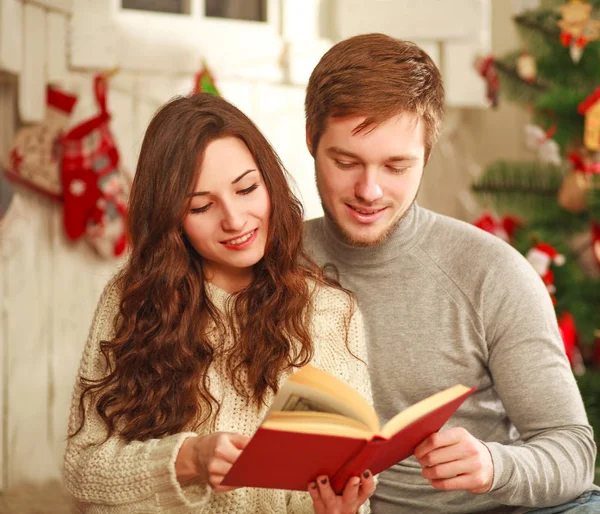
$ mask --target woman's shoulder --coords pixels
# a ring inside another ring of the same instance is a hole
[[[307,279],[311,295],[312,304],[314,309],[319,312],[330,312],[339,311],[340,314],[347,315],[353,313],[356,309],[356,302],[352,294],[340,288],[330,285],[318,282],[313,279]]]
[[[118,274],[109,279],[102,292],[96,308],[96,318],[105,318],[111,321],[118,312],[121,299],[121,286]]]

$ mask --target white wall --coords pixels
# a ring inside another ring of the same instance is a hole
[[[121,71],[111,80],[108,102],[113,115],[112,127],[126,168],[133,171],[147,122],[159,106],[174,95],[187,93],[202,59],[208,61],[224,96],[245,111],[263,130],[294,177],[305,205],[307,219],[322,214],[314,183],[312,161],[304,145],[303,95],[309,73],[333,40],[362,32],[379,31],[420,42],[440,65],[447,84],[450,117],[438,149],[432,158],[421,194],[421,203],[462,218],[465,206],[452,187],[464,183],[464,170],[471,162],[461,149],[467,147],[460,129],[465,107],[483,106],[483,85],[470,66],[475,53],[489,49],[490,0],[269,0],[269,23],[232,22],[202,18],[200,0],[191,0],[193,19],[120,11],[115,0],[0,0],[0,68],[17,78],[19,119],[34,124],[44,116],[45,83],[53,82],[80,94],[72,124],[92,113],[91,78],[95,72],[119,66]],[[119,262],[100,260],[84,243],[68,244],[62,232],[60,206],[20,189],[18,217],[0,232],[0,413],[0,489],[27,479],[40,480],[59,475],[71,390],[81,352],[99,293]],[[0,111],[0,126],[14,123],[5,110]],[[0,141],[0,151],[8,142]]]

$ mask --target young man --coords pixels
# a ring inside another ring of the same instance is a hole
[[[568,510],[574,513],[600,512],[600,496],[592,486],[596,449],[578,389],[564,352],[551,300],[541,280],[526,260],[505,242],[467,224],[420,208],[415,202],[426,163],[442,126],[444,94],[440,72],[427,54],[415,45],[379,34],[368,34],[342,41],[325,54],[310,77],[306,97],[307,145],[315,161],[317,184],[326,216],[306,223],[307,252],[322,265],[334,264],[342,284],[356,293],[366,324],[375,407],[384,422],[409,405],[456,383],[479,387],[444,428],[417,447],[414,456],[382,473],[371,505],[374,514],[427,513],[523,512],[561,504],[545,513],[563,512],[581,503],[586,510]]]

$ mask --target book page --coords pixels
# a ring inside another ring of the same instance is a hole
[[[424,416],[461,396],[469,394],[477,388],[469,388],[463,385],[459,384],[454,386],[433,395],[407,408],[388,421],[381,432],[381,435],[385,437],[391,437],[405,427]]]
[[[315,412],[329,412],[341,414],[359,421],[368,427],[374,433],[378,432],[380,427],[378,418],[373,408],[366,399],[348,384],[342,380],[323,370],[308,364],[289,377],[282,389],[285,396],[292,395],[288,409],[304,409]],[[275,409],[283,410],[277,394],[275,401]],[[295,395],[294,389],[302,392]],[[293,398],[294,395],[299,398]]]
[[[263,428],[304,433],[308,433],[349,437],[360,439],[370,439],[373,435],[366,425],[348,417],[331,413],[308,411],[293,412],[291,411],[273,411],[267,417],[261,426]]]
[[[283,412],[316,412],[336,414],[350,418],[358,422],[367,429],[376,432],[378,427],[372,427],[357,408],[339,399],[307,385],[296,383],[288,380],[282,387],[277,394],[270,409],[267,414],[278,411]]]

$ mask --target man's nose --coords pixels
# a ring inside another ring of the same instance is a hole
[[[376,171],[366,169],[361,175],[355,187],[355,196],[366,203],[373,203],[383,196],[382,190],[378,182],[378,175]]]

